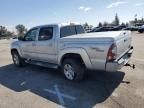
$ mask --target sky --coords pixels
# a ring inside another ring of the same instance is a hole
[[[103,22],[106,21],[111,22],[114,18],[115,14],[117,13],[121,21],[122,22],[126,22],[133,19],[137,13],[137,17],[140,18],[144,17],[144,0],[0,0],[0,25],[7,26],[5,27],[13,28],[18,24],[23,24],[28,28],[39,25],[52,23],[69,22],[78,22],[83,23],[87,22],[92,25],[96,26],[99,22]]]

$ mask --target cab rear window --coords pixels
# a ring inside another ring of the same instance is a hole
[[[69,36],[73,35],[85,33],[85,32],[82,26],[78,25],[79,26],[66,26],[61,28],[60,33],[60,37],[62,37],[60,38]]]

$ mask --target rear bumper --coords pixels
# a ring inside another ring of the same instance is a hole
[[[105,70],[108,72],[114,72],[120,69],[129,62],[130,59],[134,49],[133,48],[132,46],[122,57],[117,60],[116,60],[112,62],[107,62],[106,65]]]

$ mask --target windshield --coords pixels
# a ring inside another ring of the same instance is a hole
[[[60,37],[62,37],[60,38],[69,36],[73,35],[85,33],[85,32],[82,26],[80,25],[75,25],[73,26],[66,26],[61,28],[60,33]]]

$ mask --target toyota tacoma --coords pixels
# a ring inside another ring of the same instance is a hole
[[[11,53],[14,64],[19,67],[24,65],[26,63],[52,68],[58,68],[60,67],[64,76],[69,80],[73,81],[82,80],[84,76],[85,71],[88,70],[99,70],[109,72],[115,72],[120,69],[129,62],[130,59],[133,51],[133,47],[131,45],[131,39],[132,41],[131,32],[129,31],[112,31],[108,32],[90,33],[86,33],[81,25],[76,23],[61,23],[59,24],[53,24],[38,26],[31,29],[27,32],[25,36],[19,38],[12,41],[11,44]]]

